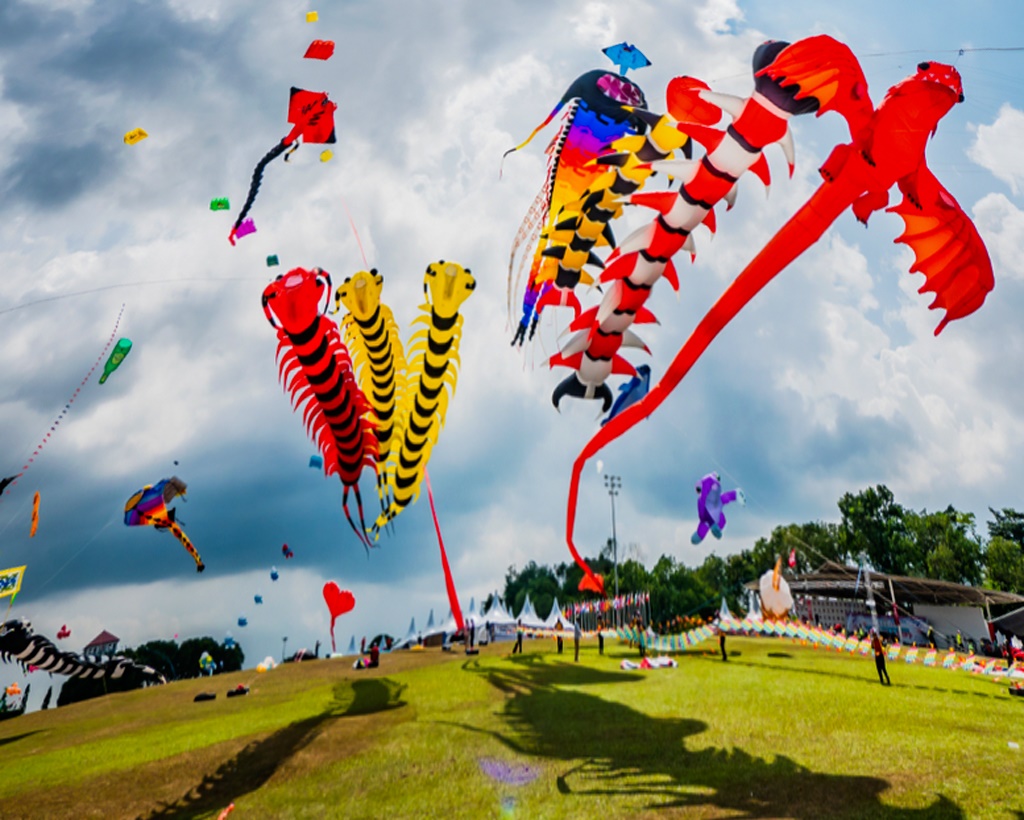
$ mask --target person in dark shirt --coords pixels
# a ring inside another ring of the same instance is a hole
[[[511,654],[521,653],[522,655],[523,649],[522,645],[524,632],[521,619],[517,620],[516,638],[516,642]]]
[[[726,632],[719,630],[719,643],[723,661],[727,661],[728,657],[726,649]]]
[[[878,673],[880,682],[884,685],[892,685],[887,672],[885,652],[878,634],[876,630],[871,629],[871,646],[875,657],[876,669]]]

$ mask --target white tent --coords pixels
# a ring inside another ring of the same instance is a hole
[[[511,625],[515,625],[515,618],[505,610],[496,591],[492,597],[492,606],[480,616],[485,626],[488,622],[496,626]]]
[[[356,645],[354,635],[351,638],[349,646],[345,654],[348,655],[356,655],[357,653]]]
[[[417,632],[415,624],[415,618],[413,617],[410,623],[409,629],[404,638],[397,644],[396,648],[407,648],[417,643],[418,632]]]
[[[435,634],[437,630],[435,626],[433,610],[432,608],[429,613],[427,624],[423,632],[424,637],[431,634]]]
[[[524,627],[531,628],[540,628],[544,626],[544,622],[537,614],[528,593],[527,593],[521,610],[516,618],[517,622],[521,620]]]
[[[476,611],[475,598],[471,598],[470,604],[468,610],[464,613],[465,619],[471,618],[476,619],[478,616]]]
[[[719,612],[719,618],[722,620],[732,620],[733,618],[732,614],[730,610],[726,601],[725,597],[723,595],[721,606]]]
[[[450,608],[447,616],[437,629],[436,632],[442,633],[446,635],[455,633],[458,629],[458,627]]]
[[[560,604],[556,596],[553,601],[551,610],[547,618],[543,623],[545,628],[552,629],[572,630],[573,626],[571,622],[566,620],[562,613]]]

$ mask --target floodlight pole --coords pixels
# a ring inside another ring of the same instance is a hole
[[[615,515],[615,507],[614,500],[622,486],[620,476],[606,474],[604,477],[605,485],[608,490],[611,504],[611,512],[613,551],[615,595],[617,599],[619,595],[619,586],[617,568],[617,539]]]

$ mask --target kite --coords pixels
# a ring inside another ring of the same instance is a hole
[[[651,65],[650,60],[635,46],[625,42],[612,46],[607,47],[601,50],[620,70],[621,74],[625,76],[628,70],[646,67]]]
[[[148,485],[132,495],[125,504],[125,525],[130,526],[139,526],[152,525],[158,530],[169,530],[179,541],[195,561],[198,573],[204,571],[205,567],[197,551],[188,537],[177,523],[175,508],[168,509],[167,505],[178,496],[184,496],[187,485],[175,476],[168,479],[163,479],[155,485]]]
[[[334,629],[337,618],[353,609],[355,605],[355,599],[353,593],[347,590],[341,590],[336,582],[330,581],[323,586],[323,595],[331,616],[330,632],[332,643],[332,653],[336,652]]]
[[[710,473],[702,478],[695,488],[698,495],[697,503],[699,523],[697,529],[691,537],[691,543],[695,545],[700,544],[709,532],[717,539],[721,538],[723,529],[727,525],[723,507],[737,500],[742,507],[746,503],[743,491],[738,489],[722,493],[720,479],[717,473]]]
[[[305,19],[307,23],[312,23],[318,20],[318,11],[310,11],[306,13]]]
[[[163,676],[149,666],[139,665],[124,657],[114,657],[103,663],[98,663],[76,654],[59,650],[53,643],[43,636],[34,634],[31,624],[27,619],[14,619],[0,624],[0,659],[7,661],[16,661],[25,665],[29,663],[39,669],[47,672],[87,679],[118,679],[129,673],[138,675],[145,680],[162,683],[166,682]]]
[[[248,624],[247,618],[243,615],[238,617],[237,622],[237,626],[245,628]]]
[[[619,387],[620,394],[615,400],[607,417],[600,422],[602,426],[630,406],[634,404],[646,395],[649,389],[651,371],[649,365],[640,365],[636,371],[636,375]]]
[[[61,640],[69,638],[71,634],[71,630],[70,630],[65,623],[58,631],[56,634],[57,639]]]
[[[204,651],[199,658],[199,667],[202,672],[212,674],[216,664],[212,656],[208,652]]]
[[[9,697],[14,697],[18,696],[22,694],[22,690],[17,682],[15,682],[8,686],[5,690],[5,694]]]
[[[237,238],[244,235],[243,225],[259,190],[265,168],[274,159],[290,148],[294,152],[300,141],[312,144],[335,143],[334,115],[337,105],[329,100],[326,92],[314,92],[293,87],[290,94],[288,121],[293,127],[285,137],[259,161],[254,169],[247,197],[229,235],[229,240],[233,246]]]
[[[213,198],[210,203],[210,211],[230,210],[230,203],[228,198]]]
[[[268,255],[266,259],[266,263],[267,267],[278,266],[279,262],[278,256],[276,255]]]
[[[35,537],[38,527],[39,515],[40,494],[37,490],[34,495],[32,512],[31,514],[30,537]]]
[[[229,632],[226,636],[224,640],[223,645],[225,649],[230,649],[234,648],[236,644],[233,638]]]
[[[27,566],[22,566],[0,570],[0,598],[11,596],[13,600],[20,590],[24,574]]]
[[[334,41],[326,40],[313,40],[304,55],[305,59],[317,59],[326,61],[334,54],[335,46]]]
[[[630,107],[645,107],[644,91],[623,76],[600,68],[584,73],[571,84],[550,114],[523,142],[506,152],[505,156],[523,148],[565,108],[562,124],[547,150],[549,158],[545,184],[518,230],[509,258],[508,289],[509,309],[511,313],[514,292],[513,279],[520,247],[536,246],[532,256],[523,255],[519,261],[520,268],[531,258],[521,317],[512,344],[521,343],[528,328],[532,334],[543,308],[548,304],[570,306],[578,315],[580,305],[573,291],[577,283],[592,284],[593,278],[581,270],[584,263],[601,267],[601,261],[591,250],[596,244],[612,244],[613,240],[606,224],[598,227],[598,234],[581,247],[564,245],[548,248],[549,237],[563,220],[565,207],[580,201],[582,195],[606,169],[591,163],[607,145],[628,134],[640,134],[647,126],[634,115]]]
[[[132,340],[125,338],[120,338],[111,352],[109,357],[104,365],[103,372],[99,380],[99,384],[104,384],[108,378],[120,365],[124,359],[132,349]]]
[[[325,149],[320,153],[319,158],[322,163],[330,161],[334,156],[333,152],[329,149]]]
[[[398,408],[403,406],[407,365],[397,326],[390,308],[381,302],[383,278],[375,268],[368,271],[360,271],[344,280],[335,293],[336,313],[343,303],[347,311],[340,323],[360,385],[378,420],[375,435],[377,442],[377,487],[382,509],[386,509],[387,472],[397,454],[392,455]]]
[[[276,566],[271,568],[270,575],[271,580],[275,582],[279,579],[280,576]]]
[[[282,545],[282,554],[286,559],[290,559],[294,557],[293,551],[289,548],[287,544]]]
[[[14,483],[19,476],[15,475],[0,479],[0,495],[1,497],[8,485]]]
[[[343,510],[353,531],[367,550],[372,546],[367,536],[361,494],[357,483],[364,467],[376,468],[377,448],[372,407],[356,382],[350,357],[335,324],[328,319],[321,304],[331,297],[330,274],[318,268],[310,270],[295,267],[284,276],[279,276],[264,290],[262,301],[266,318],[277,331],[280,378],[296,409],[302,408],[307,431],[319,446],[324,462],[325,475],[337,474],[344,485]],[[349,492],[355,493],[360,523],[358,527],[348,509]]]
[[[463,317],[459,313],[460,306],[474,291],[476,282],[469,269],[457,264],[442,260],[428,266],[424,278],[425,303],[419,307],[425,312],[414,321],[426,325],[413,334],[407,351],[408,367],[393,447],[396,464],[394,472],[389,472],[388,485],[391,501],[373,525],[373,536],[377,539],[380,530],[417,498],[430,455],[444,422],[450,396],[455,391]]]
[[[324,462],[322,456],[316,455],[310,456],[308,465],[310,469],[311,468],[318,469],[323,468]]]
[[[263,603],[263,596],[260,594],[255,594],[254,597],[254,601],[256,605],[262,605]]]
[[[124,136],[123,140],[125,144],[134,145],[149,137],[148,133],[143,128],[135,128],[135,129],[128,131]]]
[[[784,619],[793,605],[794,601],[788,584],[781,573],[781,556],[776,561],[774,569],[766,571],[759,580],[759,587],[763,617],[767,620],[780,620]]]

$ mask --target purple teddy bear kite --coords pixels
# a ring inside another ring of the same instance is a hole
[[[723,507],[736,500],[743,506],[746,502],[745,495],[740,488],[722,494],[720,480],[718,473],[712,473],[703,477],[695,489],[698,494],[698,508],[699,522],[697,530],[691,537],[691,543],[695,545],[701,543],[709,531],[719,540],[726,523]]]

